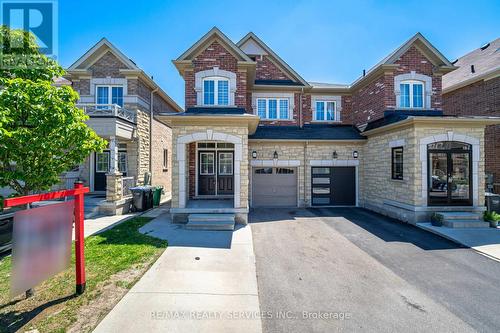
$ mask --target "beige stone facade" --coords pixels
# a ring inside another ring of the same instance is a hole
[[[172,151],[172,132],[170,128],[156,120],[153,120],[152,135],[152,183],[155,185],[161,185],[164,189],[164,199],[171,198],[172,158],[171,159]],[[167,165],[164,165],[163,155],[166,148],[167,152]]]
[[[369,136],[363,151],[366,162],[364,168],[364,185],[365,189],[362,201],[365,207],[407,222],[414,223],[421,221],[428,220],[432,212],[449,209],[442,206],[430,206],[427,201],[428,164],[427,157],[427,144],[434,142],[447,141],[455,141],[468,143],[472,145],[472,181],[473,205],[468,208],[460,208],[475,211],[483,211],[484,200],[484,127],[470,124],[456,124],[452,122],[445,126],[439,123],[433,124],[411,124],[391,130],[391,129]],[[391,178],[391,147],[403,147],[403,180],[395,180]]]

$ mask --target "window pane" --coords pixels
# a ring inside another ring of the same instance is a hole
[[[96,172],[108,172],[109,170],[109,153],[105,152],[101,153],[96,153]]]
[[[313,174],[330,174],[330,168],[313,168],[312,171]]]
[[[313,204],[329,204],[330,202],[330,198],[323,198],[313,197]]]
[[[258,99],[257,102],[258,115],[261,119],[265,119],[266,117],[266,100],[264,99]]]
[[[214,174],[214,154],[212,153],[202,153],[200,154],[201,158],[200,169],[200,174],[205,175],[210,175]]]
[[[330,194],[330,188],[328,187],[317,187],[313,188],[313,194]]]
[[[327,119],[325,120],[334,120],[335,110],[335,103],[333,102],[327,102]]]
[[[228,87],[229,85],[227,80],[220,80],[222,81],[218,81],[218,105],[228,105],[229,103],[229,94]]]
[[[119,152],[118,155],[119,159],[118,160],[118,168],[120,172],[125,173],[127,172],[127,153],[125,152]]]
[[[400,97],[400,106],[403,107],[410,107],[410,85],[408,84],[401,84],[400,87],[401,94]]]
[[[222,175],[232,175],[233,171],[233,154],[231,153],[219,153],[219,174]]]
[[[313,184],[330,184],[330,178],[313,178]]]
[[[277,117],[277,100],[275,99],[270,99],[268,100],[269,106],[269,119],[276,119]]]
[[[272,174],[272,170],[274,169],[270,168],[258,168],[260,169],[255,169],[255,174]]]
[[[108,87],[98,87],[97,90],[96,103],[99,104],[108,104],[109,102],[109,91]]]
[[[392,179],[403,179],[403,148],[399,147],[400,148],[393,148],[392,151]]]
[[[116,104],[122,107],[123,107],[123,87],[112,87],[112,99],[111,103],[114,104]]]
[[[276,171],[277,174],[294,174],[294,169],[288,168],[277,168]]]
[[[204,104],[207,105],[214,105],[214,81],[212,80],[205,80],[204,83]]]
[[[414,84],[413,87],[413,107],[418,108],[416,107],[420,108],[423,107],[423,85],[421,84]]]
[[[324,102],[317,102],[316,105],[316,120],[324,120]]]
[[[289,118],[288,113],[288,100],[284,99],[279,101],[280,109],[280,119],[287,119]]]

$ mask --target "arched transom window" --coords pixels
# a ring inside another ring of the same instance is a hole
[[[203,90],[202,94],[203,98],[203,105],[220,105],[225,106],[229,105],[229,88],[230,84],[228,78],[216,76],[208,77],[203,79]]]

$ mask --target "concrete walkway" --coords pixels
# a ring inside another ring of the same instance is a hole
[[[122,223],[131,218],[137,215],[137,213],[129,213],[131,214],[108,216],[103,216],[91,219],[84,219],[84,238],[94,234],[107,230],[120,223]],[[74,232],[73,234],[73,240],[74,238]]]
[[[432,223],[418,223],[417,226],[422,229],[429,231],[454,242],[471,248],[493,259],[500,261],[500,228],[453,228],[432,226]]]
[[[204,231],[186,230],[180,225],[172,224],[167,214],[163,214],[141,228],[140,232],[156,237],[168,240],[169,246],[151,268],[124,297],[96,328],[94,332],[262,332],[260,316],[254,252],[250,226],[241,227],[234,231]]]

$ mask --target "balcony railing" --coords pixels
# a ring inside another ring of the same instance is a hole
[[[136,113],[127,109],[123,108],[118,105],[114,104],[77,104],[77,107],[82,108],[86,114],[90,117],[108,117],[112,116],[126,120],[131,122],[136,123]]]

